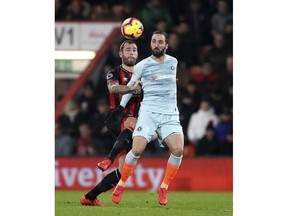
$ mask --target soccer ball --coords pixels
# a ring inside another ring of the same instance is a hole
[[[139,19],[132,17],[130,17],[123,21],[123,22],[121,26],[121,32],[124,37],[131,40],[134,40],[140,37],[142,34],[144,30],[144,29],[143,25]]]

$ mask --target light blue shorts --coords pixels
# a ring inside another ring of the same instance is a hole
[[[142,110],[140,109],[138,118],[137,123],[135,129],[133,133],[133,138],[136,136],[140,136],[144,137],[147,141],[148,142],[150,142],[156,134],[157,134],[160,147],[164,147],[166,145],[165,144],[164,140],[169,136],[172,134],[179,134],[183,135],[183,132],[182,127],[180,124],[179,115],[176,115],[162,114],[150,112],[146,110]]]

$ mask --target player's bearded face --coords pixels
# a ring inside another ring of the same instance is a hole
[[[161,49],[157,47],[153,49],[154,48],[151,48],[152,54],[152,55],[156,57],[160,57],[164,55],[165,49],[166,48]]]
[[[130,56],[128,57],[123,56],[123,63],[128,66],[134,66],[136,62],[136,58]]]
[[[166,50],[168,46],[166,42],[165,41],[165,36],[161,34],[155,34],[152,36],[151,43],[151,49],[152,55],[158,58],[164,55]]]

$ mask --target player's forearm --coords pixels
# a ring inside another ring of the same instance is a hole
[[[115,86],[111,86],[110,90],[109,88],[110,93],[117,94],[124,94],[131,93],[135,90],[131,89],[133,88],[129,86],[117,85],[113,85]]]

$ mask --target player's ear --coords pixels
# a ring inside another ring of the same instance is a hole
[[[168,48],[168,42],[166,45],[166,51]]]
[[[123,57],[123,53],[120,49],[119,53],[119,57],[122,58]]]

